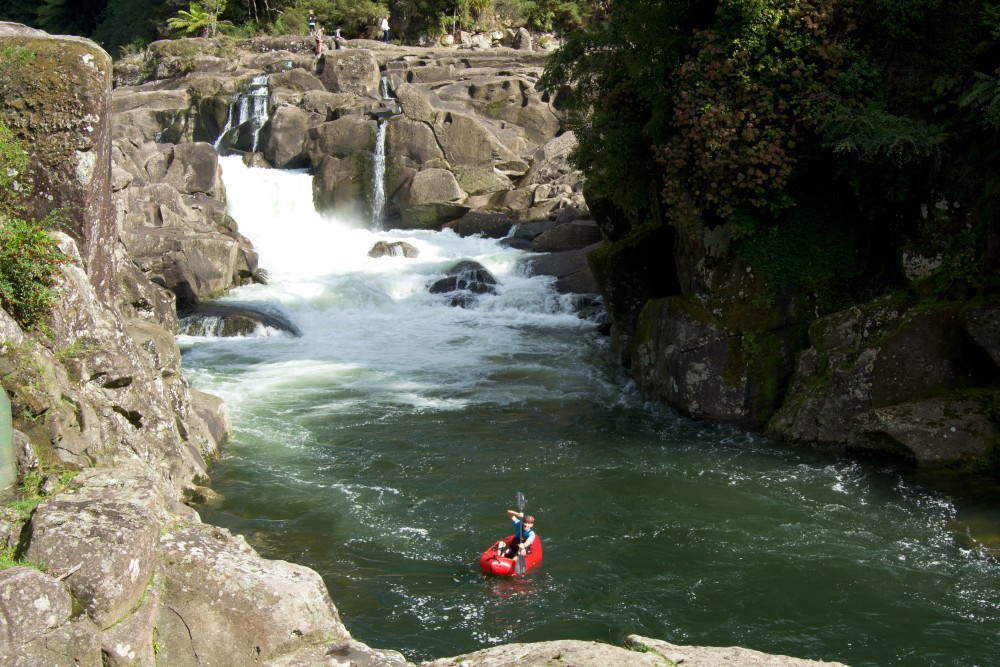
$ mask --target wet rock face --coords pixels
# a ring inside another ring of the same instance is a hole
[[[266,334],[268,330],[287,333],[296,336],[301,336],[301,331],[286,314],[275,308],[264,310],[265,304],[203,303],[186,313],[180,323],[180,331],[185,334],[195,336],[246,337]]]
[[[988,326],[990,308],[961,311],[951,306],[913,310],[905,303],[879,302],[852,308],[817,320],[809,331],[809,346],[799,354],[798,365],[785,403],[767,426],[769,435],[816,447],[904,461],[923,466],[962,465],[987,458],[998,434],[993,415],[995,392],[991,389],[1000,377],[1000,370],[978,341]]]
[[[400,256],[408,258],[415,258],[419,256],[419,250],[411,244],[401,241],[390,242],[384,241],[377,241],[367,255],[372,258],[385,257],[396,257]]]
[[[469,307],[475,303],[478,295],[487,294],[496,294],[497,280],[487,269],[477,262],[469,260],[465,260],[448,269],[447,276],[436,281],[428,288],[429,293],[449,295],[451,306]]]

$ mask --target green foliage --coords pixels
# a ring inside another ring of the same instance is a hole
[[[819,123],[819,129],[824,136],[823,145],[839,155],[850,153],[865,161],[886,163],[898,167],[928,159],[940,162],[944,145],[949,136],[945,130],[922,119],[892,114],[875,104],[861,108],[851,108],[840,105],[827,112]]]
[[[1000,75],[999,69],[995,75],[987,75],[980,72],[974,73],[975,83],[972,87],[961,99],[959,103],[961,107],[973,109],[981,114],[980,123],[984,129],[994,131],[1000,129]]]
[[[57,300],[56,286],[58,265],[66,261],[66,257],[59,250],[54,239],[46,233],[51,222],[38,223],[26,221],[16,217],[0,218],[0,304],[21,326],[28,327],[35,325]]]
[[[168,17],[175,16],[179,10],[188,8],[188,0],[164,0],[154,2],[150,0],[107,0],[107,5],[102,15],[102,20],[95,29],[91,37],[111,53],[135,51],[140,49],[150,42],[166,35]]]
[[[203,0],[202,4],[192,1],[188,10],[180,10],[177,16],[168,19],[167,24],[175,33],[186,36],[214,37],[218,34],[220,22],[218,17],[226,9],[226,0]]]
[[[21,209],[21,201],[27,188],[24,179],[27,166],[28,156],[11,130],[0,121],[0,215],[13,213]]]
[[[579,145],[572,159],[586,173],[591,187],[607,196],[622,209],[639,221],[656,205],[656,193],[660,187],[660,169],[656,166],[651,146],[664,140],[668,134],[672,107],[673,76],[688,48],[691,27],[697,23],[696,2],[661,3],[650,0],[624,0],[615,4],[615,11],[607,22],[586,27],[572,33],[562,48],[551,57],[542,79],[542,85],[553,95],[557,95],[568,114],[568,127],[575,131]]]
[[[804,201],[783,216],[780,223],[763,226],[755,233],[746,235],[736,246],[739,253],[767,280],[775,295],[790,286],[815,303],[821,314],[831,312],[850,302],[850,296],[858,291],[862,270],[859,260],[859,237],[835,202],[820,193],[800,197]]]
[[[658,151],[666,175],[663,196],[668,206],[679,208],[692,197],[697,210],[725,223],[731,221],[738,210],[746,208],[774,214],[793,205],[787,188],[824,103],[826,90],[836,76],[843,56],[831,32],[836,14],[833,0],[799,2],[792,0],[740,0],[721,5],[714,26],[695,35],[696,51],[679,70],[673,122],[675,133]]]
[[[48,474],[52,475],[58,472],[59,476],[49,494],[45,493],[42,488],[47,479],[47,475],[43,471],[35,470],[29,470],[22,475],[16,498],[4,504],[5,509],[14,513],[20,522],[26,522],[42,500],[63,490],[78,472],[73,470],[54,471]],[[17,566],[34,568],[46,573],[47,568],[44,564],[27,560],[18,556],[15,547],[0,548],[0,570]]]
[[[68,34],[84,36],[90,35],[96,26],[102,10],[106,4],[107,0],[42,0],[37,9],[37,26],[53,34]]]
[[[0,121],[0,305],[21,325],[27,327],[35,325],[55,301],[56,268],[66,259],[46,230],[55,219],[48,219],[40,223],[23,220],[20,216],[22,198],[30,193],[28,188],[21,179],[27,166],[27,155],[8,127]]]
[[[987,271],[983,261],[984,250],[982,246],[984,236],[981,231],[965,227],[952,237],[941,253],[942,264],[926,278],[919,287],[934,298],[947,302],[964,301],[982,296],[985,293],[995,293],[1000,291],[1000,274]]]

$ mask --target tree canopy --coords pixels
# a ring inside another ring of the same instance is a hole
[[[795,229],[846,231],[857,245],[858,272],[885,279],[896,269],[883,259],[918,238],[937,238],[936,253],[965,261],[963,279],[969,284],[995,284],[1000,243],[993,218],[1000,194],[997,166],[1000,119],[1000,5],[972,0],[726,0],[718,2],[615,0],[605,19],[575,32],[552,60],[545,77],[546,86],[562,90],[579,145],[574,158],[587,175],[590,186],[612,199],[635,224],[665,219],[679,229],[725,226],[747,249]]]
[[[305,34],[308,11],[313,10],[320,24],[329,26],[340,25],[348,37],[377,37],[380,17],[390,14],[393,35],[403,39],[413,39],[424,34],[437,35],[458,30],[489,29],[501,26],[526,26],[533,30],[566,33],[590,22],[603,0],[228,0],[216,14],[211,10],[218,0],[44,0],[4,0],[0,5],[0,20],[11,20],[43,29],[53,34],[72,34],[93,38],[115,55],[122,47],[138,47],[156,39],[168,38],[177,32],[197,34],[214,25],[239,36],[258,34]]]

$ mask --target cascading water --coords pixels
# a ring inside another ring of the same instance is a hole
[[[216,150],[222,155],[228,146],[236,143],[231,135],[245,126],[250,132],[251,136],[248,147],[251,152],[257,152],[259,135],[260,131],[266,123],[269,117],[268,99],[269,95],[268,81],[269,75],[261,74],[252,77],[248,83],[245,91],[230,105],[226,123],[215,143]]]
[[[385,154],[387,125],[384,119],[399,112],[398,103],[391,93],[389,77],[382,75],[379,93],[383,110],[376,114],[378,121],[373,158],[372,183],[371,229],[380,231],[384,226],[386,198],[385,186],[386,158]]]
[[[376,646],[401,650],[412,661],[456,655],[501,642],[575,638],[619,643],[630,632],[686,644],[739,645],[773,653],[841,661],[854,667],[996,665],[1000,619],[1000,567],[963,537],[975,521],[997,532],[999,501],[987,497],[980,506],[929,492],[898,471],[776,446],[762,438],[726,427],[695,423],[640,398],[612,359],[606,341],[572,313],[547,279],[520,274],[521,253],[488,239],[422,231],[371,231],[366,222],[325,219],[314,212],[308,174],[248,168],[231,156],[222,160],[230,212],[258,250],[271,281],[238,289],[232,300],[277,303],[303,334],[234,339],[181,337],[186,375],[195,387],[223,396],[232,414],[234,441],[212,475],[222,500],[201,508],[204,519],[237,531],[266,556],[299,562],[320,572],[352,636]],[[500,580],[480,574],[477,557],[492,540],[511,533],[505,510],[515,506],[515,491],[523,491],[545,546],[545,562],[522,579]],[[480,262],[499,280],[498,289],[458,309],[426,288],[465,258]],[[377,241],[405,241],[419,256],[368,257]]]
[[[378,122],[373,160],[372,189],[372,218],[371,229],[376,230],[381,230],[384,224],[385,206],[386,201],[385,182],[386,160],[385,151],[387,123],[382,120]]]

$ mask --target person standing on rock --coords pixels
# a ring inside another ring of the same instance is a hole
[[[308,12],[307,24],[309,29],[309,34],[310,36],[314,35],[316,26],[316,20],[314,12],[311,8]]]
[[[315,29],[316,51],[317,56],[321,55],[323,47],[323,29],[321,25],[317,25]]]
[[[343,48],[343,39],[341,35],[341,26],[338,25],[335,30],[333,38],[335,49],[339,50]]]
[[[389,41],[389,31],[390,29],[388,19],[390,17],[386,16],[381,19],[381,29],[383,32],[383,41],[388,44]]]

